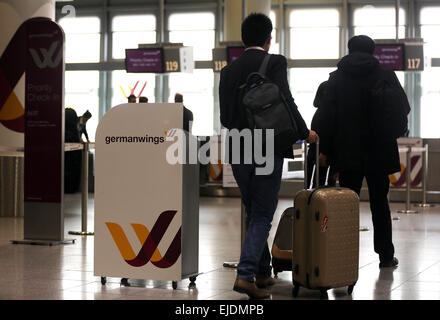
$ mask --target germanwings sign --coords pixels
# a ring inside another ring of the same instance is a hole
[[[61,202],[63,186],[62,179],[62,173],[64,133],[63,127],[64,121],[63,93],[64,87],[64,67],[63,54],[64,34],[58,24],[47,18],[34,18],[25,21],[24,43],[26,47],[25,68],[21,71],[25,71],[25,189],[25,201],[32,202]]]
[[[25,21],[17,30],[2,54],[0,58],[0,123],[10,130],[20,133],[24,133],[24,120],[25,118],[24,107],[14,93],[14,89],[24,74],[28,75],[30,72],[39,71],[48,68],[53,69],[57,68],[62,60],[64,42],[61,28],[55,23],[47,18],[37,17]],[[35,27],[41,23],[52,26],[50,31],[41,33]]]

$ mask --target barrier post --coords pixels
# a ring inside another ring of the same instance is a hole
[[[94,235],[94,232],[88,232],[87,229],[88,207],[88,163],[89,145],[88,141],[83,143],[82,162],[82,176],[81,199],[81,218],[82,216],[81,225],[81,232],[75,231],[70,231],[67,233],[74,235]]]
[[[423,208],[428,207],[432,207],[435,205],[429,204],[428,205],[426,197],[427,189],[428,169],[428,145],[426,144],[425,143],[424,150],[422,153],[422,199],[422,203],[416,204],[414,205]]]
[[[407,155],[406,176],[406,206],[405,210],[398,210],[397,213],[402,213],[409,214],[418,213],[418,211],[412,210],[410,209],[411,203],[410,204],[411,190],[411,160],[412,150],[411,146],[408,146]]]

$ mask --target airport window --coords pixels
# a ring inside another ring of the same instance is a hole
[[[138,45],[144,43],[156,43],[156,17],[153,15],[121,15],[113,17],[112,21],[112,57],[115,59],[125,59],[125,49],[130,48],[138,48]]]
[[[272,38],[271,42],[271,46],[269,50],[269,53],[274,54],[279,54],[279,40],[277,37],[277,31],[278,29],[276,28],[277,24],[276,14],[275,11],[272,10],[269,16],[272,22],[273,28],[272,35],[271,33]]]
[[[440,40],[439,36],[440,26],[440,21],[438,18],[440,14],[440,7],[424,7],[420,12],[421,31],[421,35],[425,42],[424,47],[424,53],[426,57],[430,58],[434,57],[436,58],[440,57]]]
[[[187,73],[171,74],[169,78],[169,83],[170,91],[169,102],[174,102],[174,96],[176,92],[183,94],[184,100],[184,105],[193,112],[194,122],[193,120],[192,134],[198,136],[212,136],[214,133],[214,110],[213,97],[214,77],[212,69],[195,69],[193,73]]]
[[[422,90],[421,105],[421,136],[424,138],[440,138],[440,131],[438,128],[438,120],[440,117],[440,112],[438,106],[440,99],[440,86],[438,80],[440,77],[440,68],[436,67],[431,67],[431,58],[440,58],[440,40],[438,36],[440,32],[440,24],[438,17],[440,14],[440,7],[425,7],[420,12],[421,36],[424,40],[425,69],[421,74],[421,86]]]
[[[292,95],[304,120],[310,129],[311,121],[316,110],[313,103],[317,90],[321,82],[328,80],[329,76],[329,73],[335,70],[335,68],[292,68],[290,71],[290,78],[289,82],[291,89]]]
[[[396,34],[395,19],[396,13],[395,8],[389,7],[375,7],[371,5],[369,5],[355,9],[353,21],[354,27],[354,35],[366,35],[374,39],[396,39]],[[401,39],[405,37],[405,25],[406,21],[405,12],[402,8],[399,11],[399,38]]]
[[[293,59],[337,59],[339,56],[339,11],[336,9],[295,9],[290,12],[289,20],[290,34],[290,57]]]
[[[88,109],[92,115],[92,117],[87,123],[87,130],[90,141],[95,141],[95,132],[98,124],[99,118],[99,71],[65,71],[65,107],[71,107],[76,111],[78,116],[80,116]],[[83,137],[84,141],[85,137]]]
[[[169,41],[173,43],[183,43],[184,45],[193,47],[194,56],[194,60],[212,60],[212,50],[215,45],[215,14],[208,12],[201,12],[199,13],[176,13],[170,15],[168,28],[169,32]]]
[[[147,97],[149,103],[155,103],[155,75],[148,73],[128,73],[122,70],[112,71],[112,83],[111,106],[113,107],[123,103],[127,103],[127,99],[133,89],[133,93],[136,97],[143,96]]]
[[[100,29],[100,19],[97,17],[66,17],[59,20],[59,22],[65,33],[65,59],[66,63],[97,62],[100,60],[100,36],[101,38]]]
[[[208,69],[198,69],[191,73],[169,74],[169,87],[170,91],[169,102],[174,102],[174,94],[178,92],[184,95],[184,105],[193,112],[194,120],[192,131],[193,135],[206,136],[210,136],[214,134],[214,98],[213,94],[214,80],[214,76],[212,70]],[[195,61],[208,60],[212,60],[212,50],[215,46],[215,15],[210,12],[198,12],[194,13],[175,13],[170,15],[168,24],[169,36],[169,41],[173,43],[183,43],[184,45],[193,47],[193,55]]]

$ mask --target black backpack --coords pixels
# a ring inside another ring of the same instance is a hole
[[[246,81],[240,88],[240,100],[249,129],[274,129],[274,145],[275,153],[279,153],[291,148],[299,138],[297,126],[291,109],[278,86],[265,76],[268,63],[271,56],[269,53],[264,59],[258,72],[253,72],[248,76]]]
[[[407,115],[409,111],[409,104],[405,93],[400,87],[390,84],[388,80],[380,79],[375,83],[370,91],[370,108],[369,110],[370,118],[369,122],[370,126],[370,131],[373,139],[378,139],[378,141],[389,141],[404,136],[407,131],[408,127]]]

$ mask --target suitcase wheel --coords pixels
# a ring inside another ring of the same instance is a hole
[[[326,288],[321,288],[320,291],[320,300],[326,300],[328,299],[328,295],[327,290]]]
[[[356,283],[353,284],[348,286],[348,290],[347,291],[348,295],[351,295],[353,291],[354,287]]]
[[[293,297],[297,297],[299,292],[300,287],[296,285],[295,285],[292,290],[292,295]]]

